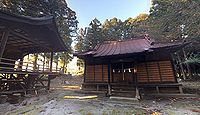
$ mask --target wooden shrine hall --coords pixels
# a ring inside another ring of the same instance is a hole
[[[4,11],[0,11],[0,94],[12,93],[19,92],[23,92],[25,93],[30,90],[34,90],[38,88],[42,88],[49,89],[50,85],[50,79],[53,77],[58,75],[58,73],[52,71],[53,52],[57,52],[66,51],[67,49],[63,41],[60,37],[58,31],[54,18],[51,16],[34,18],[32,17],[15,15]],[[33,54],[35,53],[51,53],[51,60],[50,67],[41,70],[40,68],[36,69],[32,69],[35,67],[29,67],[30,69],[26,69],[22,68],[23,64],[27,64],[29,62],[23,62],[23,57],[29,54]]]
[[[96,45],[94,49],[84,52],[76,54],[77,56],[85,61],[85,67],[84,78],[83,89],[88,90],[101,90],[106,91],[108,95],[112,95],[116,96],[120,93],[121,96],[135,97],[139,98],[141,93],[147,94],[151,94],[156,93],[156,94],[165,93],[182,93],[182,88],[177,82],[171,54],[183,47],[185,44],[178,43],[156,44],[146,36],[135,38],[127,40],[117,41],[107,41],[101,44]]]

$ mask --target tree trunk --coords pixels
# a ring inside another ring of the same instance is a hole
[[[58,60],[56,60],[56,73],[58,69]]]
[[[43,55],[43,60],[44,58],[43,63],[43,71],[44,73],[45,65],[46,57],[47,56]]]
[[[64,61],[63,68],[63,73],[65,73],[65,67],[66,63],[64,58],[63,60]]]
[[[187,69],[189,76],[190,79],[192,76],[189,64],[187,62],[186,64]],[[182,52],[183,50],[184,59],[187,60],[187,56],[185,51],[183,47]]]
[[[28,68],[29,58],[29,54],[28,54],[26,66],[26,72]]]
[[[34,58],[33,67],[34,72],[37,68],[37,64],[38,54],[34,54]]]
[[[182,59],[181,61],[180,57],[178,53],[177,54],[178,61],[180,66],[181,72],[183,74],[183,78],[185,81],[186,77],[182,63]]]

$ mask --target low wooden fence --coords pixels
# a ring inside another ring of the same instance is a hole
[[[49,67],[45,67],[45,65],[43,64],[36,64],[32,62],[28,62],[16,60],[4,58],[0,58],[1,62],[0,60],[0,71],[20,71],[35,72],[57,72],[61,71],[61,68],[57,67],[54,67],[53,65],[52,69]]]
[[[50,81],[53,77],[54,78],[59,75],[60,68],[55,68],[46,67],[42,64],[35,64],[31,62],[24,62],[17,60],[9,59],[5,58],[1,58],[0,65],[0,95],[11,94],[16,93],[20,93],[18,92],[25,94],[29,92],[34,91],[34,92],[43,89],[48,90],[50,87]]]

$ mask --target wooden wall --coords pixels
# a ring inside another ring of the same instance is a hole
[[[173,68],[171,62],[172,61],[157,61],[153,62],[139,63],[137,66],[137,74],[138,82],[141,83],[147,83],[164,82],[176,82],[175,78],[174,77]]]
[[[148,62],[138,63],[137,66],[137,78],[139,83],[153,83],[170,82],[176,82],[173,71],[173,67],[172,66],[171,61],[155,61],[153,62]],[[103,83],[108,82],[108,65],[86,65],[85,76],[85,82],[98,82]],[[111,68],[110,78],[112,81],[112,70]]]
[[[108,66],[106,65],[86,65],[85,76],[85,82],[108,82]]]

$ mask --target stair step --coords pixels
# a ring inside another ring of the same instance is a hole
[[[136,93],[137,92],[124,91],[111,91],[111,95],[114,96],[119,96],[130,97],[134,97]]]
[[[116,99],[121,100],[125,100],[138,101],[138,99],[133,97],[134,98],[127,97],[115,96],[110,96],[110,99]]]
[[[135,88],[125,87],[112,87],[113,90],[127,90],[127,91],[131,90],[135,90]]]

